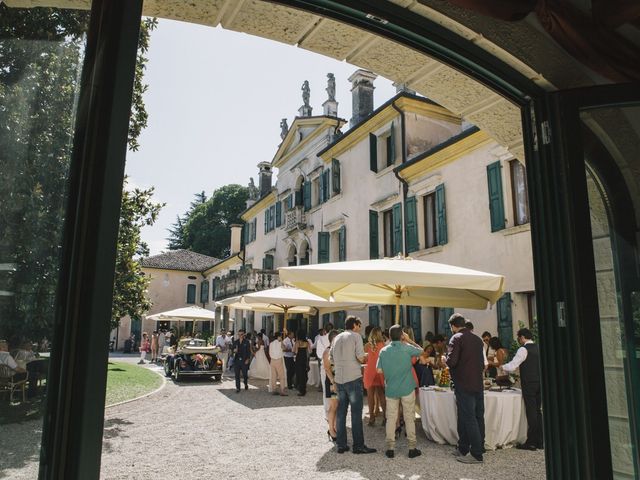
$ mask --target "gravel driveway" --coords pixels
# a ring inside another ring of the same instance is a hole
[[[533,452],[510,449],[488,452],[482,466],[460,464],[450,455],[454,447],[434,444],[426,439],[418,421],[416,425],[418,444],[424,455],[415,459],[407,459],[405,438],[399,440],[394,460],[384,457],[384,428],[379,424],[373,427],[365,426],[365,440],[367,445],[378,449],[378,453],[369,455],[337,454],[326,436],[327,427],[323,419],[321,393],[311,389],[305,397],[279,397],[268,394],[265,381],[251,381],[249,390],[236,394],[233,378],[225,376],[220,384],[194,379],[177,384],[169,380],[164,388],[147,397],[106,409],[101,477],[106,480],[117,479],[152,479],[197,478],[277,480],[287,479],[340,480],[352,479],[461,480],[494,480],[498,478],[517,478],[521,480],[540,480],[545,478],[544,456],[541,451]],[[35,479],[37,452],[27,452],[34,456],[16,470],[0,470],[0,478]]]

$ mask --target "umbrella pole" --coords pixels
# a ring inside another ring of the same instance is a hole
[[[283,330],[283,335],[287,336],[287,329],[286,327],[287,323],[287,319],[288,307],[284,307],[283,318],[283,327],[282,332]]]
[[[401,293],[396,290],[395,297],[396,301],[395,318],[395,323],[396,325],[400,325],[400,299]]]

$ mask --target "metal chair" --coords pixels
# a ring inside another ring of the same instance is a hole
[[[0,392],[9,392],[10,396],[10,403],[13,404],[13,395],[16,390],[22,390],[22,402],[26,402],[26,391],[28,375],[26,372],[23,378],[21,373],[20,378],[16,379],[17,373],[7,365],[2,364],[0,367]]]

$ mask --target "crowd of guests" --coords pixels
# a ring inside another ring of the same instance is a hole
[[[38,393],[38,383],[46,377],[48,366],[47,359],[41,357],[39,351],[47,352],[49,349],[49,342],[46,338],[34,345],[30,340],[24,339],[17,339],[11,342],[4,339],[0,340],[0,365],[6,367],[1,371],[4,376],[11,377],[14,382],[27,381],[28,383],[27,398],[34,398]]]

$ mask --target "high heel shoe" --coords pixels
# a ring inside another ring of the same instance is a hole
[[[375,415],[371,415],[368,421],[368,425],[370,426],[374,426],[375,424]]]
[[[337,441],[337,437],[332,437],[330,433],[330,430],[327,430],[327,434],[329,438],[329,440],[335,443]]]

